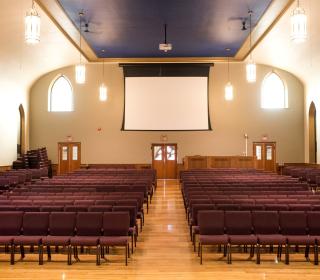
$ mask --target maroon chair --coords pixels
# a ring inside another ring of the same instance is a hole
[[[47,236],[48,232],[49,222],[49,212],[26,212],[23,216],[23,226],[22,224],[23,231],[23,235],[16,236],[13,241],[13,249],[14,251],[16,246],[20,246],[21,250],[22,260],[25,256],[24,251],[24,245],[31,246],[38,246],[39,258],[39,265],[43,265],[43,251],[42,238]]]
[[[193,204],[192,206],[191,213],[191,217],[189,222],[190,232],[191,241],[193,242],[194,248],[194,252],[196,249],[196,237],[199,233],[198,216],[198,212],[204,210],[213,210],[215,209],[213,204]]]
[[[67,261],[68,265],[71,265],[71,254],[72,248],[71,250],[70,240],[71,236],[74,236],[75,229],[76,213],[74,212],[51,212],[49,219],[49,226],[50,232],[48,236],[42,238],[42,244],[47,247],[48,259],[50,262],[51,258],[51,253],[50,246],[63,246],[67,247],[68,254],[67,255]]]
[[[11,250],[10,259],[10,263],[14,265],[14,254],[13,241],[15,237],[20,235],[22,226],[23,212],[16,211],[12,212],[7,212],[3,211],[5,212],[0,212],[0,245],[6,246],[10,246],[10,252]]]
[[[228,236],[224,232],[224,211],[210,210],[204,210],[199,211],[198,216],[199,230],[200,234],[199,239],[199,249],[198,249],[200,256],[200,264],[202,264],[203,258],[203,246],[211,245],[215,245],[224,246],[224,256],[228,255],[227,254]]]
[[[281,233],[286,236],[287,241],[286,246],[286,259],[285,263],[289,265],[289,253],[290,245],[305,245],[306,247],[305,252],[305,256],[308,260],[309,247],[313,244],[312,239],[308,234],[307,229],[307,219],[305,211],[279,211]]]
[[[225,211],[225,222],[226,232],[229,236],[228,253],[228,263],[231,264],[232,262],[232,254],[231,250],[233,245],[251,245],[250,257],[253,257],[254,251],[254,247],[257,243],[257,237],[252,234],[252,230],[251,211]]]
[[[286,245],[286,237],[279,233],[279,217],[277,211],[252,211],[252,220],[254,231],[256,235],[258,240],[257,247],[257,261],[256,259],[257,264],[260,264],[260,246],[263,245],[272,245],[270,246],[277,245],[278,247],[277,258],[280,259],[281,255],[282,245]]]
[[[87,247],[96,246],[96,264],[100,266],[100,251],[99,238],[101,234],[102,224],[102,212],[78,212],[76,220],[76,236],[70,238],[70,243],[74,250],[74,255],[77,261],[79,261],[78,254],[78,246],[89,246]]]
[[[314,246],[314,264],[317,265],[318,265],[318,250],[320,239],[320,211],[314,211],[310,212],[307,212],[307,221],[309,233],[309,235]]]
[[[101,247],[101,256],[104,257],[105,245],[107,248],[107,252],[109,252],[109,246],[116,246],[125,247],[125,263],[127,266],[128,259],[130,252],[129,248],[128,235],[130,224],[130,216],[128,212],[108,212],[103,214],[103,236],[99,238],[99,242]]]
[[[136,207],[132,206],[113,206],[113,212],[128,212],[130,216],[130,223],[129,232],[128,232],[131,237],[131,253],[133,253],[133,247],[136,247],[137,238],[138,234],[138,228],[136,220],[137,212]]]

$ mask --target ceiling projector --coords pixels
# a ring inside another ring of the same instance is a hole
[[[159,50],[166,52],[172,50],[172,44],[168,43],[160,43],[159,46]]]

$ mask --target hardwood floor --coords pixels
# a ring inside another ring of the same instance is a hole
[[[95,255],[80,255],[81,262],[75,263],[71,266],[66,265],[66,255],[53,253],[51,262],[45,262],[43,266],[37,265],[37,255],[27,254],[23,262],[18,260],[14,266],[10,266],[8,260],[10,256],[0,253],[0,279],[31,279],[35,280],[42,279],[50,280],[57,279],[63,280],[118,279],[151,279],[155,280],[162,279],[166,280],[177,279],[221,279],[225,280],[232,279],[242,280],[259,279],[275,280],[284,279],[292,280],[311,279],[320,279],[320,266],[315,266],[310,262],[306,262],[302,254],[291,254],[291,263],[288,267],[283,262],[275,263],[275,254],[263,254],[261,264],[256,266],[255,259],[248,260],[248,253],[233,254],[233,265],[226,264],[226,260],[221,257],[221,253],[217,253],[215,248],[208,248],[204,254],[204,264],[200,266],[198,257],[193,251],[189,236],[181,194],[177,181],[159,181],[158,187],[146,218],[145,225],[134,254],[130,258],[129,265],[125,268],[122,248],[114,252],[118,255],[107,255],[108,262],[103,261],[100,267],[95,266]]]

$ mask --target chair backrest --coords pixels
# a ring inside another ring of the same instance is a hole
[[[49,227],[50,235],[59,236],[70,236],[74,235],[75,229],[76,217],[76,213],[74,212],[53,212],[50,214],[49,221]]]
[[[229,204],[216,204],[215,207],[217,210],[231,211],[234,211],[239,210],[239,205],[237,204],[233,204],[227,203]]]
[[[191,219],[192,225],[198,225],[198,212],[204,210],[214,210],[214,205],[212,204],[193,204],[192,206],[191,215]]]
[[[265,206],[265,210],[272,211],[285,211],[289,209],[287,204],[266,204]]]
[[[88,210],[90,212],[112,212],[112,206],[110,205],[92,205],[94,206],[90,206]]]
[[[77,235],[82,236],[97,236],[101,235],[102,223],[102,212],[79,212],[77,215],[76,223],[76,227]]]
[[[319,236],[320,234],[320,211],[313,211],[311,212],[307,212],[307,222],[310,236],[311,235],[315,235]]]
[[[135,206],[113,206],[113,212],[125,212],[125,211],[129,212],[130,218],[130,227],[134,227],[136,224],[137,210]]]
[[[307,222],[306,213],[303,211],[281,211],[279,212],[280,222],[280,227],[282,234],[293,235],[305,235],[307,232]]]
[[[210,210],[204,210],[198,212],[198,222],[201,236],[202,235],[219,235],[224,234],[224,227],[225,229],[224,220],[224,211]]]
[[[87,212],[88,210],[88,206],[78,205],[68,205],[64,207],[64,211],[67,212]]]
[[[130,223],[130,217],[128,212],[107,212],[103,214],[103,234],[106,236],[127,236],[128,234]]]
[[[225,222],[226,232],[229,234],[240,234],[238,235],[245,234],[243,235],[252,233],[252,229],[251,212],[249,211],[225,211]]]
[[[117,201],[118,200],[112,199],[105,199],[103,200],[96,200],[95,205],[116,205]]]
[[[279,232],[279,219],[278,212],[276,211],[252,211],[252,220],[254,232],[257,234],[278,234]]]
[[[17,211],[3,211],[5,212],[0,212],[0,235],[2,236],[6,236],[13,235],[11,236],[19,235],[21,231],[23,216],[23,212]]]
[[[42,206],[40,209],[41,212],[60,212],[64,211],[64,207],[62,206],[58,206],[50,205],[48,206]]]
[[[23,235],[47,235],[49,226],[49,213],[47,212],[25,212],[23,216]]]

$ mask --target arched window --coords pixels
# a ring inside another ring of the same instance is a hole
[[[65,76],[61,75],[60,75],[52,82],[50,88],[49,86],[48,111],[53,112],[64,112],[73,111],[73,90],[70,82]]]
[[[261,108],[270,109],[288,108],[288,101],[287,92],[285,84],[281,78],[276,73],[272,72],[268,74],[267,74],[263,81],[262,85],[261,96]]]

